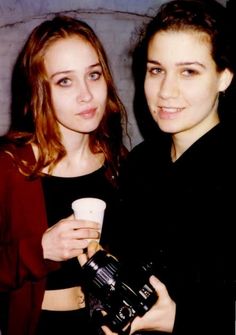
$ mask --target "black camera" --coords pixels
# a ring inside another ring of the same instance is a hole
[[[152,273],[152,263],[150,263],[131,269],[132,267],[122,264],[119,262],[112,256],[108,254],[103,250],[99,250],[83,266],[83,271],[86,288],[93,293],[95,297],[101,301],[103,307],[107,314],[103,319],[102,323],[107,325],[113,332],[120,332],[136,316],[141,316],[150,309],[157,299],[157,295],[155,291],[149,283],[149,278]]]

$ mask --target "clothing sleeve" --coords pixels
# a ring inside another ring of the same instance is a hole
[[[47,275],[48,271],[58,268],[58,263],[43,259],[41,243],[41,236],[39,237],[32,237],[27,239],[23,239],[19,241],[4,242],[0,241],[0,291],[5,291],[10,289],[14,289],[22,286],[25,281],[35,281]]]
[[[176,314],[173,335],[186,335],[193,334],[191,335],[208,334],[223,334],[234,335],[235,327],[235,301],[229,288],[219,287],[213,290],[209,282],[204,285],[192,287],[187,297],[188,287],[182,295],[176,302]]]
[[[222,165],[213,162],[210,166],[208,175],[206,173],[208,153],[202,162],[202,174],[197,178],[200,172],[200,164],[194,164],[193,177],[188,181],[189,173],[186,166],[181,175],[179,172],[180,166],[176,166],[174,171],[169,170],[169,165],[163,163],[164,154],[158,146],[148,148],[143,146],[139,150],[131,152],[125,166],[121,181],[122,200],[125,211],[120,219],[119,230],[116,234],[116,255],[121,260],[133,264],[135,260],[139,261],[150,256],[155,265],[154,273],[166,286],[171,297],[176,303],[176,314],[173,335],[225,334],[234,335],[235,329],[235,261],[236,247],[234,230],[235,220],[235,164],[227,164],[227,159],[222,159]],[[153,152],[157,158],[157,164],[153,160]],[[216,157],[220,156],[218,148]],[[182,181],[186,181],[185,189]],[[217,167],[214,178],[212,176]]]
[[[51,270],[58,267],[58,263],[44,260],[41,242],[43,233],[47,228],[46,217],[42,195],[39,181],[30,181],[19,172],[9,155],[2,153],[0,155],[0,291],[4,291],[21,287],[25,281],[33,281],[43,277]]]

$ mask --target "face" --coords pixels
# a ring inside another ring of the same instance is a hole
[[[220,73],[216,71],[216,65],[211,55],[211,48],[207,34],[189,31],[180,31],[176,32],[168,31],[166,32],[158,32],[150,42],[148,50],[148,56],[147,69],[144,88],[149,108],[154,119],[162,130],[175,135],[184,134],[189,134],[193,137],[199,137],[210,129],[219,122],[217,111],[218,99],[219,92],[225,90],[228,86],[232,78],[230,72],[226,70]]]
[[[107,97],[107,87],[98,58],[97,54],[93,47],[87,42],[76,36],[58,40],[47,49],[44,60],[46,72],[49,82],[51,90],[52,100],[56,116],[62,135],[82,133],[89,133],[97,128],[105,112]]]

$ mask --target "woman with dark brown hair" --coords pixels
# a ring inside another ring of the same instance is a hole
[[[133,149],[127,158],[121,184],[126,213],[120,221],[119,230],[116,235],[117,247],[113,252],[119,259],[131,264],[135,261],[139,263],[152,261],[154,276],[149,279],[155,289],[158,297],[153,307],[142,316],[136,317],[132,322],[127,334],[163,334],[187,335],[214,334],[235,335],[236,268],[235,261],[236,247],[234,230],[236,221],[235,208],[236,172],[235,155],[235,82],[236,60],[234,44],[235,36],[226,8],[217,1],[185,0],[173,0],[163,4],[143,32],[135,56],[143,56],[136,59],[136,64],[141,64],[134,74],[140,78],[140,69],[144,78],[138,82],[145,97],[144,111],[149,113],[155,126],[155,133]],[[106,335],[113,334],[106,328]]]

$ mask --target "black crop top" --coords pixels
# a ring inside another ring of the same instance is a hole
[[[71,203],[78,198],[87,197],[96,197],[104,200],[107,204],[105,212],[101,240],[101,244],[105,243],[109,238],[109,229],[112,224],[115,207],[117,203],[117,192],[108,181],[104,175],[105,167],[103,167],[93,172],[84,176],[74,177],[59,177],[47,175],[42,177],[42,184],[44,193],[46,209],[49,227],[53,225],[62,219],[67,217],[72,214]],[[46,289],[51,290],[67,288],[81,285],[81,269],[76,257],[69,260],[61,262],[61,268],[58,270],[48,274]]]

